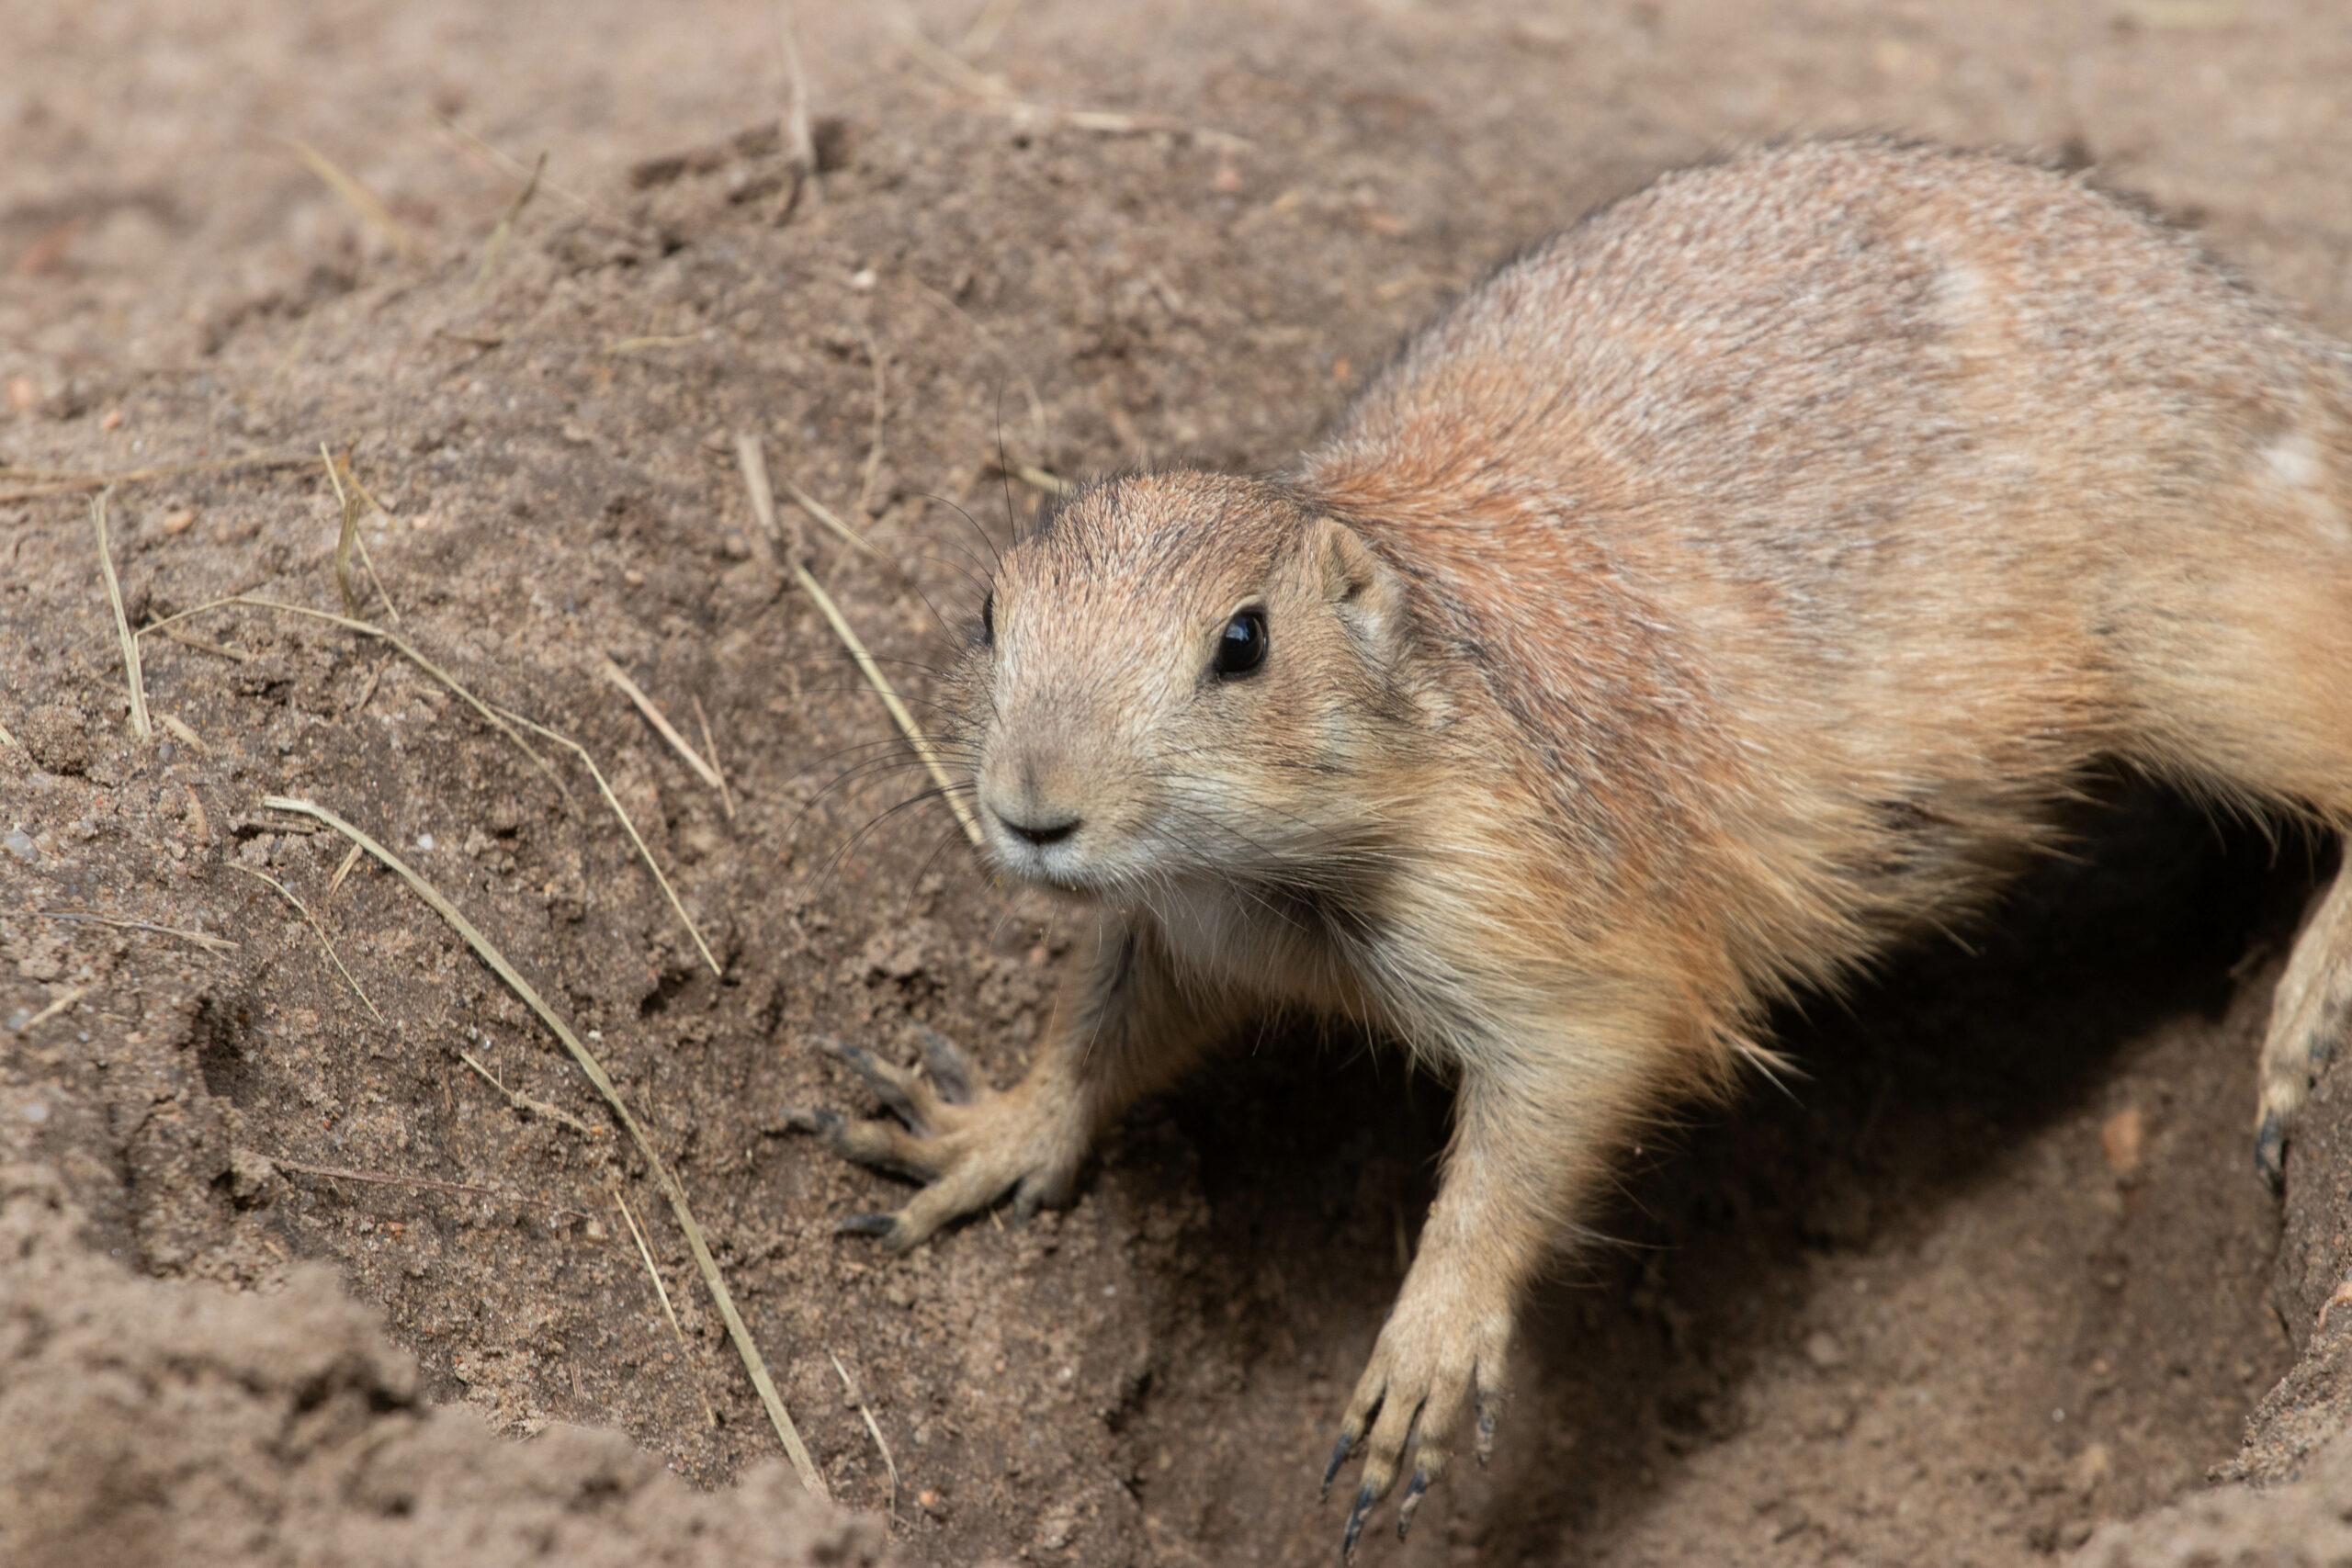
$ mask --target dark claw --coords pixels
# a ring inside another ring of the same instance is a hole
[[[886,1108],[919,1136],[929,1136],[930,1130],[924,1123],[910,1099],[874,1055],[865,1049],[829,1036],[818,1036],[818,1043],[859,1075]]]
[[[971,1103],[977,1097],[976,1079],[970,1061],[956,1043],[929,1027],[918,1026],[917,1032],[926,1066],[941,1100],[955,1106]]]
[[[837,1235],[858,1235],[887,1238],[897,1229],[897,1216],[888,1213],[865,1213],[848,1217],[837,1223],[834,1228]]]
[[[1406,1538],[1414,1516],[1423,1495],[1429,1488],[1430,1481],[1426,1469],[1417,1469],[1399,1500],[1396,1526],[1397,1538],[1402,1540]]]
[[[1497,1417],[1495,1409],[1482,1401],[1477,1409],[1475,1430],[1475,1450],[1477,1461],[1483,1466],[1490,1461],[1493,1448]]]
[[[821,1135],[829,1141],[836,1141],[845,1121],[838,1112],[786,1106],[782,1111],[782,1126],[787,1130]]]
[[[1331,1484],[1338,1472],[1352,1450],[1354,1440],[1351,1436],[1343,1432],[1336,1442],[1321,1480],[1320,1495],[1327,1500]]]
[[[2256,1154],[2257,1169],[2274,1193],[2283,1188],[2283,1165],[2284,1130],[2276,1114],[2265,1114],[2257,1134]]]
[[[1376,1497],[1372,1488],[1367,1484],[1360,1490],[1348,1519],[1343,1537],[1342,1551],[1343,1562],[1352,1562],[1360,1535]]]

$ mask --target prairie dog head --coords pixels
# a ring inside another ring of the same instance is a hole
[[[1068,890],[1115,897],[1199,877],[1284,880],[1344,852],[1365,826],[1360,780],[1386,755],[1400,707],[1395,675],[1408,634],[1405,581],[1351,530],[1261,481],[1183,472],[1114,480],[1082,491],[1038,531],[1006,552],[995,575],[978,637],[958,672],[956,701],[989,859],[1003,871]]]

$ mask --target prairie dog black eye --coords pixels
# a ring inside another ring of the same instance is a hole
[[[1266,652],[1268,637],[1264,612],[1251,607],[1237,613],[1226,626],[1220,637],[1211,668],[1221,678],[1231,679],[1251,673],[1262,664]]]
[[[982,645],[992,647],[994,642],[993,606],[993,592],[991,589],[984,597],[981,610]]]

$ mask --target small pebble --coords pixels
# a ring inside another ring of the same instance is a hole
[[[421,833],[415,840],[415,848],[421,851],[429,852],[435,849],[435,839],[430,833]]]
[[[2113,1172],[2118,1178],[2128,1179],[2136,1174],[2143,1157],[2145,1133],[2143,1118],[2138,1108],[2127,1108],[2107,1119],[2100,1130],[2102,1150]]]
[[[22,1114],[26,1120],[37,1125],[45,1123],[50,1118],[50,1109],[44,1102],[33,1101],[26,1104],[22,1109]]]
[[[39,858],[39,852],[31,838],[20,829],[12,829],[4,837],[0,837],[0,846],[20,860],[28,863],[36,862]]]
[[[164,532],[168,535],[177,535],[184,532],[191,526],[194,521],[194,513],[187,508],[168,512],[162,520],[161,525]]]

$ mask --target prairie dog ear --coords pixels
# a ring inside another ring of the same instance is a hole
[[[1407,595],[1405,579],[1348,526],[1327,515],[1317,518],[1314,555],[1319,565],[1323,594],[1366,656],[1375,665],[1385,667],[1400,645],[1403,634]]]

